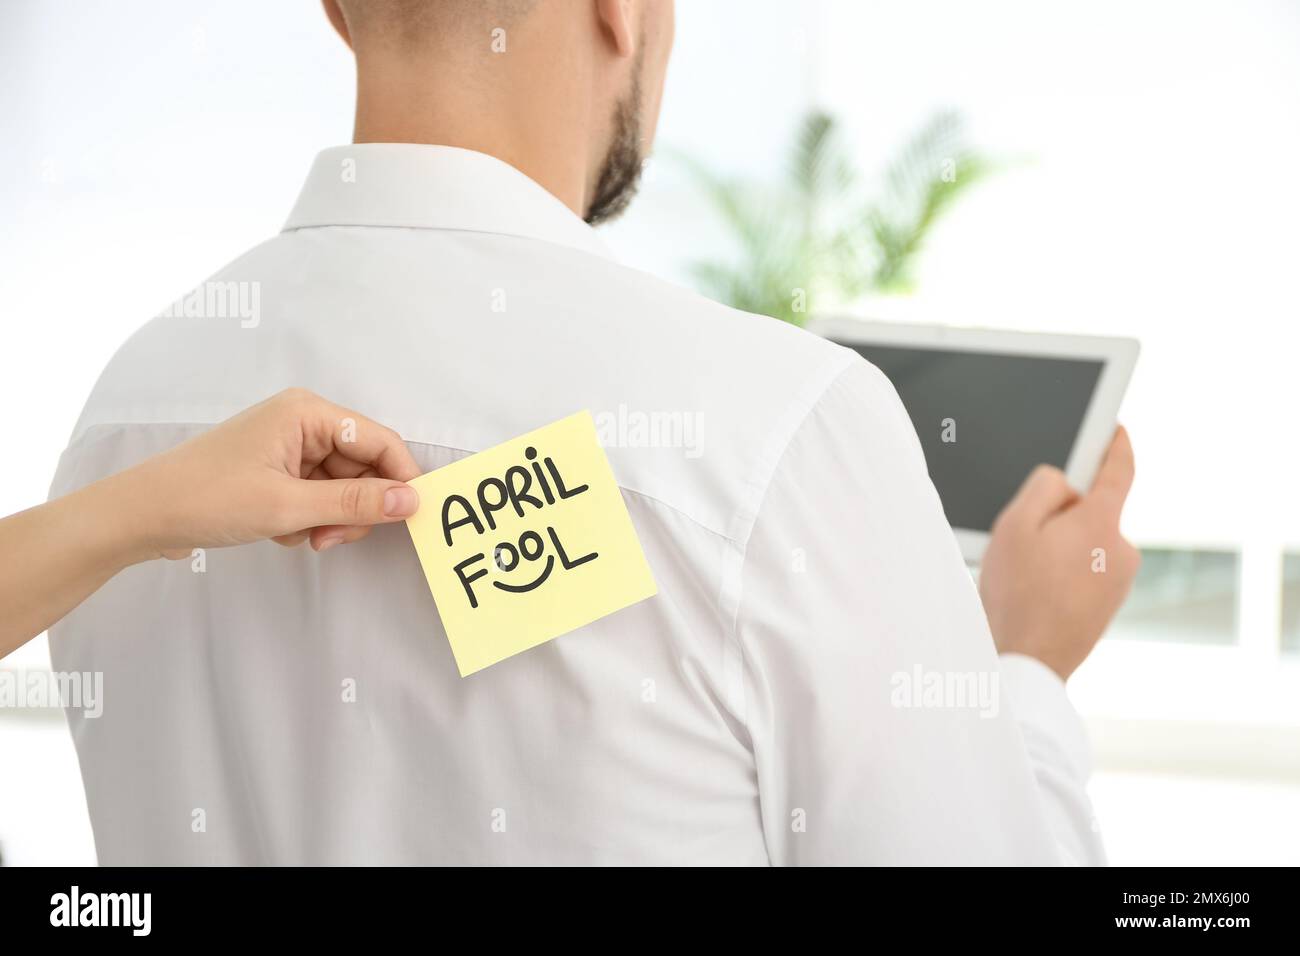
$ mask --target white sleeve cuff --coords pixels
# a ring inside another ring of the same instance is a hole
[[[1039,660],[1025,655],[1011,653],[1000,655],[999,659],[1006,700],[1022,731],[1026,746],[1036,764],[1043,758],[1058,766],[1081,784],[1087,781],[1091,772],[1090,748],[1081,719],[1068,699],[1064,681],[1053,671]]]

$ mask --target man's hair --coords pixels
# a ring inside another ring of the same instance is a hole
[[[538,0],[336,0],[354,48],[365,47],[414,55],[429,49],[447,50],[446,43],[467,37],[477,31],[506,27],[526,16],[534,8]],[[592,226],[620,216],[636,193],[644,159],[642,91],[641,85],[645,48],[641,46],[632,69],[631,87],[615,105],[612,121],[612,135],[596,177],[593,194],[582,217]]]
[[[337,0],[353,42],[379,42],[387,46],[411,50],[426,44],[432,39],[445,38],[471,28],[477,28],[484,25],[505,27],[527,15],[536,4],[536,0]]]

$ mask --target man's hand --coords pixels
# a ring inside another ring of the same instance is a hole
[[[998,652],[1034,656],[1066,680],[1088,656],[1130,591],[1140,560],[1139,552],[1119,534],[1119,518],[1134,475],[1134,457],[1126,430],[1118,429],[1091,490],[1082,497],[1069,487],[1061,470],[1043,465],[1035,469],[995,522],[980,576],[980,593]]]

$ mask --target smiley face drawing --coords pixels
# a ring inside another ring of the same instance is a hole
[[[525,562],[534,563],[546,557],[540,573],[526,584],[507,583],[499,580],[490,583],[503,592],[521,594],[535,590],[549,578],[557,565],[566,572],[600,557],[596,550],[576,558],[570,558],[554,527],[548,526],[545,531],[555,553],[547,553],[546,541],[540,533],[532,530],[525,531],[520,537],[517,545],[507,541],[500,542],[493,548],[493,560],[498,570],[507,574],[517,569]],[[480,552],[455,565],[453,569],[463,588],[472,608],[477,609],[479,602],[472,584],[490,573],[486,568],[480,567],[467,574],[465,569],[486,560],[486,553]]]
[[[464,677],[595,622],[657,593],[655,581],[624,499],[624,493],[601,444],[590,411],[581,411],[508,441],[443,465],[411,481],[424,503],[406,522],[460,676]]]
[[[541,554],[545,544],[540,535],[532,531],[527,531],[520,537],[518,549],[506,542],[497,545],[494,554],[494,562],[500,571],[509,573],[519,566],[521,560],[535,561]],[[525,585],[513,585],[494,580],[493,585],[501,590],[513,593],[525,593],[538,587],[549,577],[554,567],[554,555],[547,555],[544,569],[534,581]],[[529,554],[529,542],[535,542],[535,553]]]

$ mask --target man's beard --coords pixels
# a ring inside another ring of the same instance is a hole
[[[638,63],[628,96],[616,106],[613,121],[613,135],[599,174],[594,195],[584,218],[587,223],[593,225],[608,221],[622,214],[636,194],[643,164],[641,133],[642,106],[641,101],[640,71]]]

